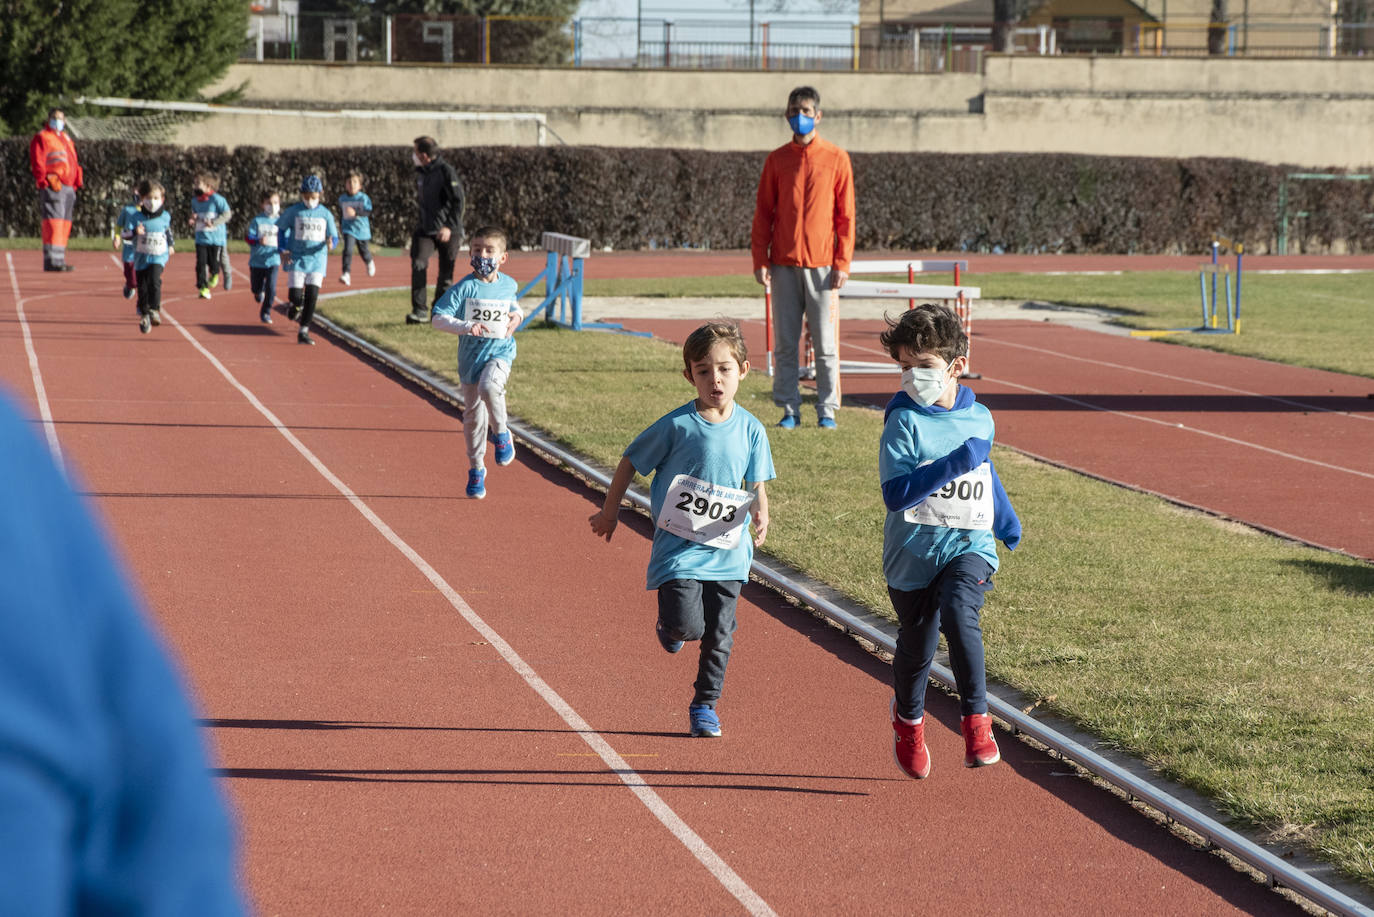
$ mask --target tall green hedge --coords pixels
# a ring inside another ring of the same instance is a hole
[[[883,154],[854,154],[859,248],[956,251],[1157,253],[1202,252],[1213,233],[1244,241],[1251,251],[1271,250],[1276,236],[1278,185],[1287,168],[1234,159],[1163,159],[1052,154]],[[755,193],[763,153],[561,147],[464,147],[445,152],[462,177],[468,194],[467,228],[490,222],[507,227],[516,245],[538,247],[541,232],[553,230],[588,237],[597,245],[621,249],[689,246],[728,249],[747,248]],[[336,200],[348,170],[359,169],[374,203],[373,234],[382,245],[400,245],[408,238],[416,206],[410,146],[268,151],[261,148],[176,147],[93,140],[78,145],[87,183],[76,211],[76,235],[107,234],[131,181],[148,175],[162,180],[176,213],[187,210],[193,173],[204,168],[221,173],[221,191],[236,211],[230,232],[239,236],[265,189],[278,190],[289,204],[302,175],[315,171],[325,180],[325,202]],[[1355,251],[1374,248],[1369,183],[1307,182],[1290,186],[1290,213],[1305,212],[1292,226],[1291,240],[1308,250],[1343,245]],[[0,235],[37,236],[39,228],[35,192],[27,166],[27,140],[0,139]]]

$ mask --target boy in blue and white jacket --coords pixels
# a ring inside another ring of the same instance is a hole
[[[879,473],[885,507],[883,570],[899,625],[893,664],[894,697],[889,708],[894,734],[894,759],[908,776],[923,780],[932,768],[924,736],[924,702],[927,680],[941,631],[945,633],[961,706],[966,768],[989,765],[1001,760],[988,713],[980,611],[999,563],[994,541],[1000,539],[1012,550],[1020,541],[1022,527],[988,458],[994,435],[993,417],[969,389],[957,384],[968,365],[968,339],[956,315],[943,305],[922,304],[891,320],[879,340],[902,368],[902,389],[888,402],[880,444]]]
[[[174,241],[170,215],[164,208],[165,192],[161,183],[145,179],[137,186],[142,203],[132,222],[132,228],[124,233],[135,249],[134,264],[138,297],[137,304],[140,317],[140,331],[146,335],[153,325],[160,325],[161,283],[162,273],[173,251]]]
[[[211,299],[210,289],[219,285],[222,276],[227,291],[232,285],[227,257],[227,232],[225,227],[233,214],[225,198],[218,193],[219,178],[215,173],[204,172],[196,175],[189,224],[194,229],[196,250],[196,285],[201,299]]]
[[[301,201],[288,208],[277,220],[278,250],[288,271],[289,320],[300,322],[297,343],[313,345],[309,332],[319,293],[326,272],[328,252],[338,245],[338,235],[333,215],[321,203],[323,187],[321,179],[312,173],[303,179],[300,188]]]
[[[271,324],[275,297],[276,281],[281,258],[278,248],[278,234],[277,221],[280,215],[280,197],[275,191],[264,192],[261,199],[262,209],[249,223],[244,239],[250,245],[250,288],[256,302],[260,304],[260,321]]]
[[[122,208],[117,218],[113,244],[115,250],[123,249],[121,253],[124,278],[123,295],[125,299],[134,298],[137,284],[135,270],[135,251],[133,242],[125,238],[124,233],[133,231],[135,219],[140,207],[140,198],[136,182],[130,190],[131,201]]]
[[[775,477],[770,447],[762,423],[734,400],[739,384],[749,371],[746,344],[736,324],[710,321],[689,335],[683,346],[684,375],[697,389],[697,398],[659,419],[636,438],[625,451],[609,487],[602,510],[589,518],[593,533],[609,541],[617,525],[621,500],[634,474],[653,474],[650,503],[656,525],[646,580],[647,588],[658,590],[655,634],[663,650],[679,653],[686,641],[701,640],[693,697],[688,709],[690,734],[695,737],[719,737],[722,730],[717,710],[736,627],[736,606],[742,586],[748,580],[754,548],[763,545],[770,522],[765,482]],[[751,520],[756,530],[752,541],[747,530]]]
[[[370,197],[362,191],[362,174],[353,170],[348,174],[345,184],[346,193],[339,198],[343,247],[342,252],[340,282],[345,286],[351,283],[351,268],[353,249],[355,245],[370,277],[375,275],[375,265],[369,246],[370,234],[370,217],[373,207]]]
[[[507,262],[508,237],[502,229],[489,225],[476,231],[470,239],[471,273],[443,293],[434,306],[432,324],[438,330],[462,336],[458,349],[458,367],[464,404],[463,423],[470,467],[465,495],[477,500],[486,497],[484,460],[488,428],[494,429],[496,464],[506,466],[514,460],[515,449],[507,424],[505,389],[518,348],[512,335],[524,316],[516,301],[518,286],[514,279],[498,270]]]

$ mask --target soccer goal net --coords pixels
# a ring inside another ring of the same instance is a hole
[[[74,100],[96,113],[67,118],[76,136],[82,139],[113,139],[139,143],[169,143],[182,145],[259,146],[273,150],[299,148],[408,144],[414,136],[432,135],[442,147],[500,145],[529,146],[563,142],[548,128],[546,116],[539,112],[492,112],[391,109],[290,109],[100,97],[81,97]]]

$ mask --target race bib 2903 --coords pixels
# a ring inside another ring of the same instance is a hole
[[[707,546],[728,549],[737,547],[747,519],[748,510],[754,499],[754,493],[710,483],[685,474],[679,474],[672,479],[657,521],[657,527],[680,537]]]

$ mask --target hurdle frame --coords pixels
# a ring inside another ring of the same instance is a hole
[[[981,288],[962,285],[962,273],[968,269],[967,260],[940,260],[911,259],[856,261],[851,264],[850,274],[899,274],[905,271],[908,279],[907,284],[888,284],[866,281],[850,281],[838,291],[842,298],[907,298],[909,308],[914,308],[917,299],[936,300],[954,303],[953,309],[969,342],[967,358],[967,368],[961,379],[980,379],[982,375],[972,370],[971,300],[981,298]],[[917,273],[952,272],[954,285],[915,284]]]
[[[541,237],[541,245],[548,252],[545,267],[517,292],[517,299],[522,298],[542,280],[545,285],[544,297],[541,303],[527,314],[515,331],[523,330],[542,313],[544,321],[577,331],[588,330],[611,330],[636,336],[651,336],[646,332],[627,331],[620,323],[586,322],[582,319],[584,263],[591,253],[591,240],[560,233],[544,232]],[[555,306],[559,312],[555,318]]]
[[[1224,237],[1214,236],[1210,243],[1210,261],[1199,264],[1198,269],[1201,310],[1201,325],[1197,327],[1150,330],[1141,329],[1129,331],[1132,337],[1155,338],[1178,334],[1241,334],[1241,293],[1244,245]],[[1222,247],[1230,248],[1235,254],[1235,283],[1233,292],[1230,267],[1220,262],[1220,251]],[[1218,327],[1218,274],[1223,278],[1223,286],[1226,323],[1225,327]],[[1210,295],[1207,281],[1211,276]]]

